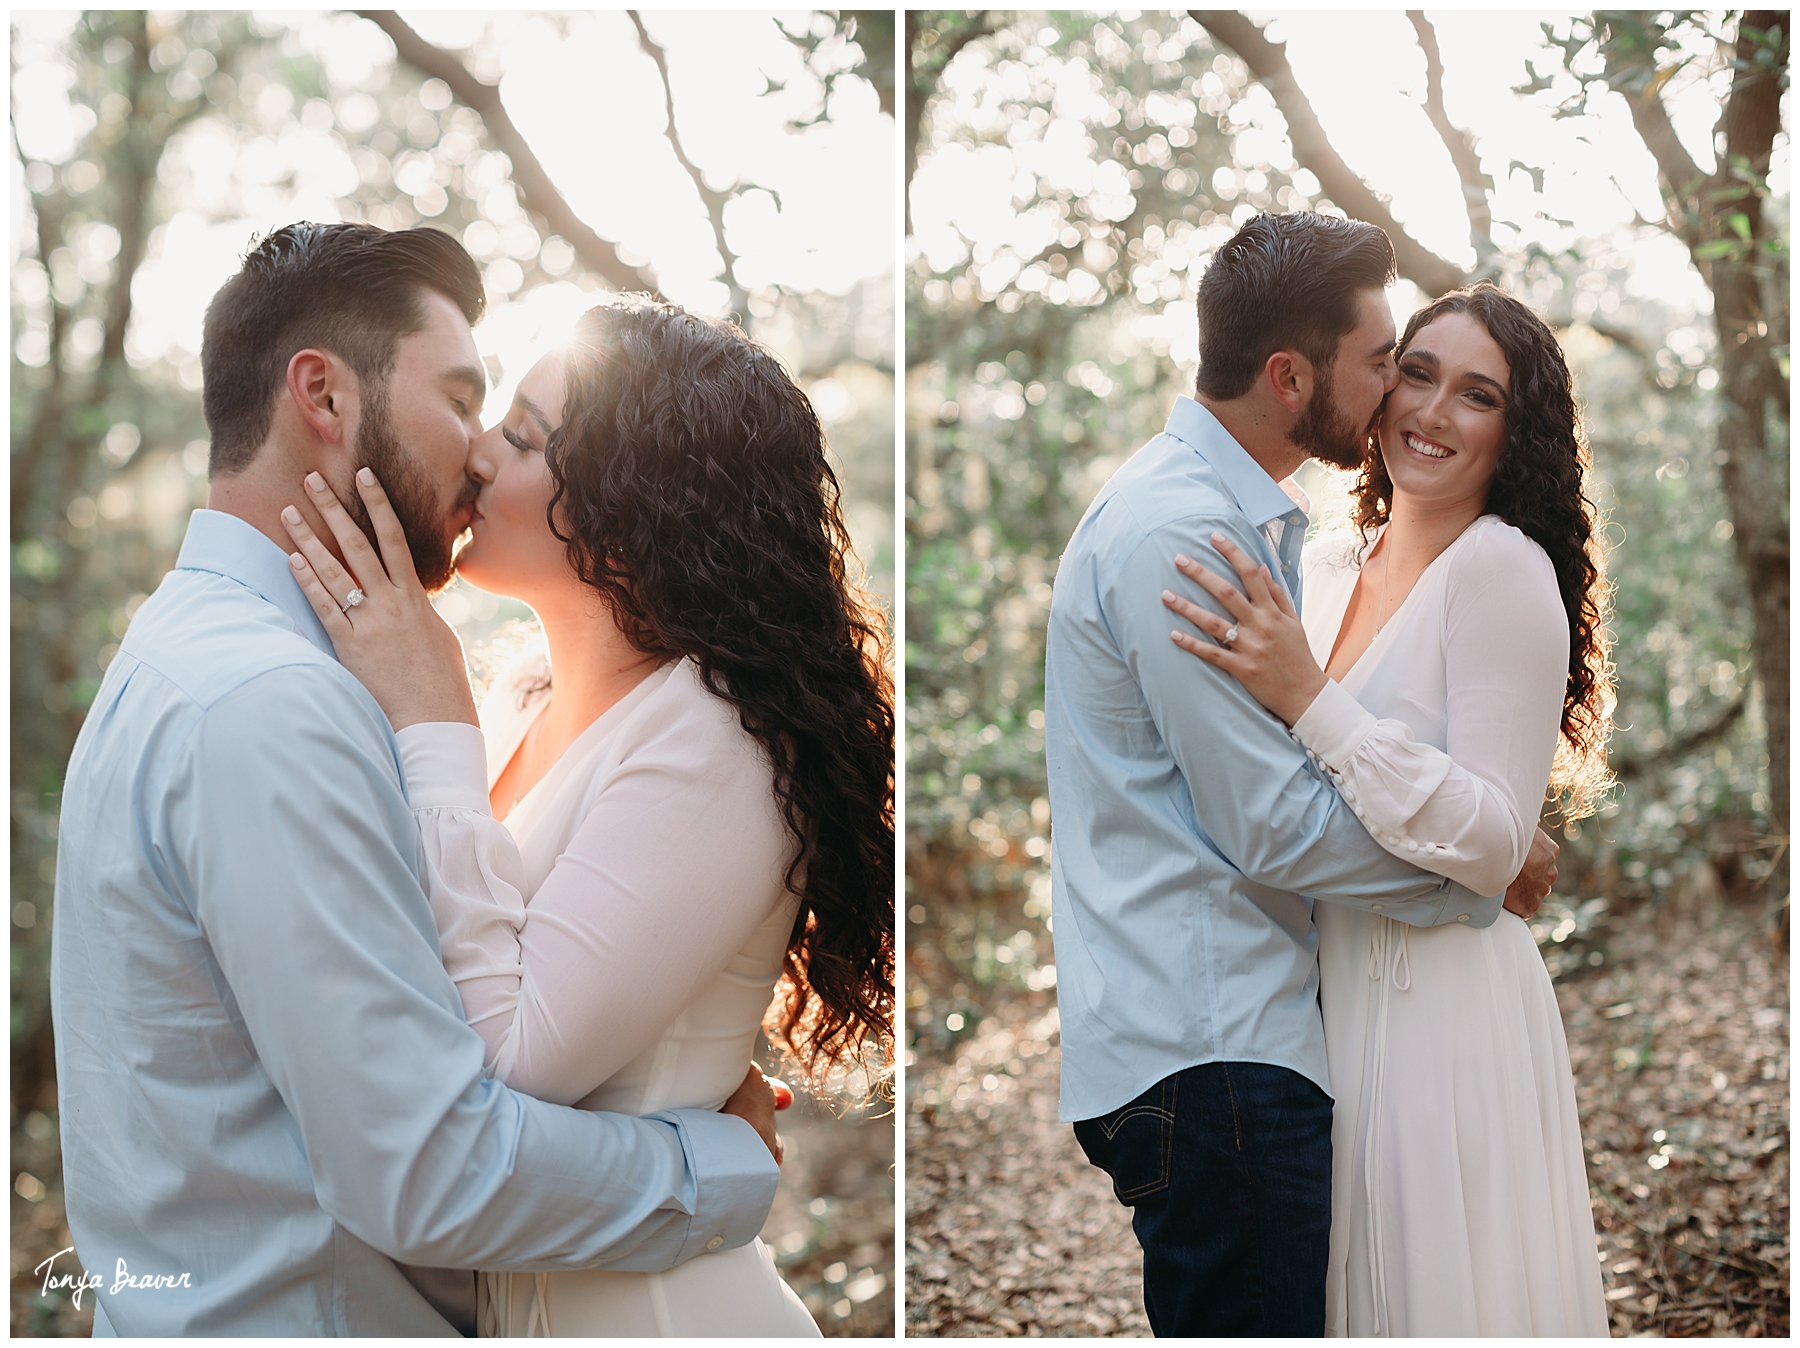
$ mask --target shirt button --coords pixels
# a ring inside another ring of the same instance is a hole
[[[1377,903],[1372,905],[1373,910],[1377,912],[1383,911],[1383,904]]]
[[[1466,913],[1458,916],[1457,921],[1465,923],[1470,921],[1470,915]]]
[[[721,1247],[724,1243],[722,1235],[715,1235],[706,1242],[705,1247],[707,1251],[715,1251]]]

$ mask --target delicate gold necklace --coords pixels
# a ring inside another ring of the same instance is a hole
[[[1384,554],[1383,563],[1383,592],[1381,606],[1377,613],[1384,615],[1377,622],[1372,633],[1371,640],[1378,635],[1392,615],[1388,611],[1389,587],[1392,565],[1392,558]]]

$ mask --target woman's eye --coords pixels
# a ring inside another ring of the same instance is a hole
[[[535,452],[534,447],[527,442],[510,428],[502,426],[502,435],[509,443],[522,452]]]
[[[1427,372],[1421,366],[1402,366],[1402,374],[1407,378],[1423,382],[1427,377]]]

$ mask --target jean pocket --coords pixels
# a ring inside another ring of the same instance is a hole
[[[1074,1124],[1077,1139],[1091,1162],[1111,1176],[1116,1198],[1127,1206],[1169,1188],[1178,1077],[1171,1076],[1112,1113]]]

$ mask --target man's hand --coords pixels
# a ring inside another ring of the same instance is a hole
[[[1503,908],[1528,920],[1535,914],[1543,899],[1551,890],[1557,877],[1556,859],[1561,847],[1540,828],[1535,833],[1524,866],[1507,890],[1503,904]]]
[[[759,1068],[752,1065],[743,1081],[721,1108],[721,1112],[741,1118],[752,1126],[768,1147],[778,1166],[783,1160],[783,1145],[775,1127],[775,1111],[792,1103],[792,1094],[785,1085],[765,1077]],[[787,1095],[785,1104],[778,1102],[777,1085]]]

